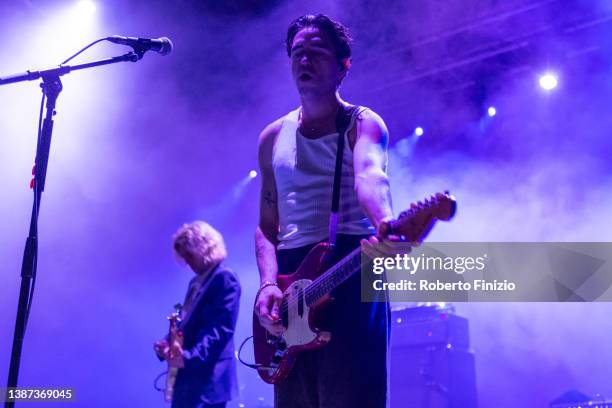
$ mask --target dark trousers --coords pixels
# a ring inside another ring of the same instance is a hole
[[[171,407],[174,408],[226,408],[227,402],[225,402],[214,404],[210,404],[203,402],[199,396],[195,395],[185,396],[187,395],[183,395],[178,398],[173,398]]]
[[[190,377],[185,375],[185,368],[180,371],[176,381],[171,408],[225,408],[227,403],[226,402],[210,404],[203,401],[201,390],[203,386],[203,379]]]
[[[292,371],[286,379],[275,386],[275,408],[385,408],[387,396],[387,354],[390,314],[388,302],[383,298],[381,302],[371,303],[360,302],[360,277],[358,272],[350,278],[331,294],[336,299],[328,310],[332,335],[330,343],[320,349],[304,353],[299,356]],[[294,272],[313,245],[300,248],[278,251],[279,274],[285,274]],[[360,236],[338,235],[335,260],[339,260],[359,245]]]

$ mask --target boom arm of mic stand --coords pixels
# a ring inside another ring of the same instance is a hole
[[[82,64],[72,66],[68,65],[62,65],[48,69],[33,71],[28,70],[24,73],[15,74],[2,77],[0,77],[0,86],[12,83],[35,80],[45,76],[62,76],[72,71],[121,62],[136,62],[143,56],[139,56],[136,52],[132,52],[119,56]]]

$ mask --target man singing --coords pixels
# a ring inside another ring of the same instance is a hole
[[[336,261],[361,244],[370,247],[380,239],[386,239],[384,223],[392,218],[390,190],[386,172],[388,133],[383,120],[370,109],[349,104],[340,97],[338,90],[351,65],[351,40],[345,26],[324,15],[305,15],[292,22],[287,33],[286,46],[291,62],[292,75],[300,96],[300,107],[267,126],[259,137],[259,160],[262,177],[259,224],[256,231],[256,247],[261,286],[255,304],[255,311],[263,327],[276,336],[284,331],[278,311],[283,296],[276,283],[277,275],[294,272],[303,258],[316,243],[328,240],[335,228],[329,228],[336,159],[339,137],[345,138],[342,158],[339,209],[337,219]],[[355,274],[332,294],[335,300],[329,314],[332,336],[331,342],[323,348],[300,355],[288,378],[275,385],[275,406],[280,408],[385,407],[387,386],[386,364],[389,322],[389,302],[365,303],[360,302],[359,274]],[[338,136],[336,117],[343,114],[350,117],[347,133]]]
[[[221,234],[205,222],[197,221],[183,225],[173,236],[173,246],[176,255],[187,264],[196,275],[190,282],[182,311],[182,321],[179,327],[183,334],[183,346],[175,342],[171,344],[165,339],[155,343],[155,350],[160,358],[167,360],[170,366],[180,368],[177,375],[172,400],[172,408],[224,408],[227,402],[237,395],[236,365],[234,355],[234,343],[233,339],[238,313],[241,288],[236,275],[221,264],[227,255],[224,242]]]

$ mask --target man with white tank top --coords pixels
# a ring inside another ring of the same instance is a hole
[[[288,30],[286,46],[291,62],[292,75],[300,96],[301,106],[266,127],[259,137],[259,161],[262,178],[259,224],[256,231],[256,247],[261,286],[255,304],[255,311],[261,323],[269,332],[278,335],[284,330],[279,317],[279,307],[283,295],[276,283],[277,275],[294,272],[310,249],[329,237],[329,225],[338,138],[336,120],[339,110],[348,110],[349,104],[341,99],[338,89],[348,72],[351,62],[351,40],[345,26],[324,15],[305,15],[293,21]],[[317,408],[340,407],[385,408],[387,399],[387,352],[389,329],[389,302],[365,303],[360,302],[359,274],[355,274],[333,293],[335,300],[330,311],[332,339],[326,347],[300,355],[288,378],[275,385],[275,407],[280,408],[292,407]],[[339,259],[360,245],[371,248],[379,239],[388,239],[380,225],[392,218],[391,195],[386,171],[388,134],[384,121],[370,109],[358,106],[353,109],[347,129],[342,157],[339,210],[337,216],[337,236],[335,259]]]

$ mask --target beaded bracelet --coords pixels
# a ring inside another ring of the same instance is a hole
[[[272,281],[263,281],[255,297],[255,300],[256,302],[262,290],[270,286],[274,286],[278,287],[278,285],[276,282]]]

